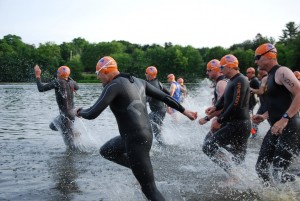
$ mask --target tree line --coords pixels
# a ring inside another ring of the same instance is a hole
[[[220,46],[210,48],[206,47],[200,48],[196,48],[189,46],[184,47],[167,42],[163,46],[158,44],[146,45],[133,44],[126,41],[118,41],[91,43],[80,37],[74,39],[70,42],[64,42],[60,45],[50,42],[45,43],[38,46],[24,43],[19,36],[9,34],[3,37],[0,41],[0,82],[32,82],[34,79],[33,66],[38,63],[41,68],[43,73],[43,81],[46,81],[55,76],[57,68],[65,64],[71,68],[71,76],[79,82],[84,79],[84,73],[94,73],[96,64],[99,59],[104,56],[111,56],[117,61],[120,71],[130,73],[139,77],[144,78],[145,68],[152,65],[157,67],[159,72],[158,76],[162,81],[166,80],[166,76],[171,73],[175,74],[177,78],[182,76],[186,82],[194,82],[206,76],[206,64],[212,59],[218,59],[227,54],[233,54],[238,58],[241,73],[245,72],[247,68],[254,65],[254,50],[261,44],[268,42],[276,45],[279,63],[289,67],[293,70],[300,69],[300,35],[299,26],[292,22],[288,22],[283,30],[283,32],[278,41],[271,37],[262,36],[259,32],[254,39],[235,44],[227,49]]]

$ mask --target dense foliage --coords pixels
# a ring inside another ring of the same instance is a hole
[[[290,67],[293,71],[300,68],[300,40],[299,27],[293,22],[287,23],[282,35],[277,43],[273,38],[264,37],[258,33],[253,40],[247,40],[238,44],[234,44],[228,49],[219,46],[211,48],[202,47],[198,49],[191,46],[184,47],[170,43],[166,43],[162,46],[157,44],[145,45],[132,44],[126,41],[119,41],[91,43],[82,38],[76,38],[69,42],[65,42],[59,45],[49,42],[41,44],[37,47],[33,45],[25,44],[19,36],[13,35],[6,35],[0,41],[0,82],[30,82],[34,80],[33,65],[38,64],[41,68],[44,82],[45,81],[55,75],[57,68],[62,65],[68,65],[71,69],[71,76],[78,81],[92,78],[85,73],[93,73],[95,70],[95,65],[99,58],[108,55],[112,56],[118,63],[120,71],[130,73],[142,78],[144,78],[145,68],[148,66],[153,65],[157,67],[159,71],[159,78],[164,82],[168,73],[173,73],[178,77],[183,77],[186,82],[194,82],[198,79],[205,77],[206,65],[211,59],[219,59],[226,54],[230,53],[235,55],[239,60],[241,72],[245,72],[247,67],[254,66],[253,58],[255,49],[261,44],[266,42],[275,43],[278,51],[278,59],[280,64]]]

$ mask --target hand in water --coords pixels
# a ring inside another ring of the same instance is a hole
[[[36,64],[34,68],[35,73],[35,77],[38,78],[40,78],[41,74],[41,70],[39,66]]]

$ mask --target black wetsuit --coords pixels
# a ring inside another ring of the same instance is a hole
[[[79,111],[79,115],[86,119],[93,119],[100,115],[103,110],[108,106],[109,106],[116,118],[120,134],[121,135],[112,139],[102,146],[99,153],[105,158],[121,165],[132,169],[133,173],[141,185],[143,192],[149,200],[165,200],[156,187],[149,153],[151,148],[153,137],[152,131],[146,105],[146,96],[150,96],[164,102],[171,107],[172,107],[181,112],[185,109],[175,100],[168,95],[153,86],[144,80],[130,76],[126,74],[120,74],[106,85],[99,98],[93,106],[87,109],[83,109]]]
[[[249,110],[252,114],[254,108],[257,103],[256,95],[255,94],[250,92],[249,106]],[[250,88],[257,89],[259,89],[259,81],[257,77],[252,77],[254,78],[251,78],[249,82]]]
[[[149,114],[151,124],[154,135],[156,139],[159,143],[162,143],[161,134],[161,127],[163,123],[167,109],[167,108],[164,102],[161,101],[154,98],[148,97],[147,96],[147,100],[149,103],[150,108],[151,112]],[[148,81],[150,84],[161,90],[165,93],[169,95],[169,90],[164,87],[160,81],[156,78],[155,79]]]
[[[222,147],[233,154],[234,158],[232,160],[238,164],[244,161],[246,152],[247,145],[247,141],[250,134],[251,125],[248,105],[249,103],[249,83],[246,77],[239,73],[231,78],[228,83],[225,90],[223,95],[217,102],[215,106],[217,111],[223,108],[222,112],[216,121],[222,124],[221,128],[212,134],[208,134],[205,139],[203,147],[203,152],[209,157],[216,163],[222,167],[226,171],[231,169],[231,165],[221,156],[225,154],[218,148]]]
[[[300,148],[300,122],[299,113],[293,117],[289,120],[287,125],[281,134],[277,136],[272,134],[270,129],[267,133],[263,140],[256,165],[256,170],[260,178],[261,178],[266,182],[270,182],[270,172],[269,168],[272,163],[273,166],[274,179],[280,181],[285,182],[286,180],[285,172],[290,165],[292,161],[293,156],[298,155]],[[275,82],[275,74],[277,70],[281,66],[277,65],[278,66],[273,67],[269,73],[266,85],[266,89],[264,93],[266,93],[266,105],[269,116],[271,127],[275,123],[282,118],[283,114],[287,111],[291,104],[293,100],[293,95],[287,90],[285,86],[279,85]]]
[[[64,141],[68,148],[74,149],[73,137],[75,136],[73,125],[75,118],[74,111],[73,113],[74,105],[74,92],[79,89],[79,87],[76,82],[72,79],[64,80],[66,79],[60,79],[55,78],[51,82],[46,84],[42,84],[41,79],[37,79],[37,87],[40,92],[44,92],[53,89],[55,89],[56,100],[59,108],[60,115],[56,117],[54,121],[50,123],[49,127],[53,130],[61,130],[62,132]]]

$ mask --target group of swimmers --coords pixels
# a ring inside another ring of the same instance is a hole
[[[221,60],[214,59],[207,64],[207,75],[216,82],[214,93],[213,105],[205,110],[207,116],[200,118],[199,123],[203,124],[211,120],[211,129],[205,138],[202,150],[210,159],[224,169],[230,176],[229,183],[237,180],[233,170],[234,164],[238,165],[244,161],[247,148],[247,143],[251,130],[251,122],[258,124],[267,119],[271,126],[262,143],[255,169],[265,185],[271,185],[273,180],[283,182],[292,181],[296,178],[287,172],[294,156],[298,155],[300,148],[300,120],[299,116],[300,102],[300,83],[289,68],[277,64],[277,49],[271,44],[267,43],[259,46],[255,52],[255,61],[260,70],[264,70],[269,74],[263,91],[266,103],[260,113],[253,115],[251,120],[249,111],[250,87],[249,80],[240,72],[238,59],[232,54],[225,55]],[[115,137],[103,145],[100,149],[101,156],[118,164],[131,169],[147,199],[155,201],[166,200],[156,187],[149,153],[152,145],[153,137],[153,131],[157,130],[160,136],[160,127],[166,112],[165,104],[186,116],[191,120],[195,120],[198,116],[196,112],[185,109],[174,95],[178,89],[174,75],[170,74],[168,78],[171,85],[169,92],[156,78],[157,69],[151,66],[146,69],[146,81],[128,74],[119,72],[117,62],[109,56],[105,56],[98,61],[96,68],[97,79],[101,80],[104,88],[98,100],[89,108],[77,108],[73,110],[72,117],[66,117],[72,121],[74,115],[86,119],[96,119],[108,105],[115,116],[119,128],[120,136]],[[56,81],[42,86],[40,79],[41,72],[38,66],[34,67],[39,91],[44,91],[55,88],[57,97],[68,98],[74,90],[78,89],[77,84],[67,76],[61,76],[61,71],[57,71],[59,79],[65,79],[60,82]],[[148,99],[151,112],[148,116],[146,103]],[[228,156],[221,148],[226,149],[233,157]],[[69,74],[69,69],[65,68],[63,72]],[[65,106],[59,109],[62,115]],[[272,164],[273,179],[270,170]]]

